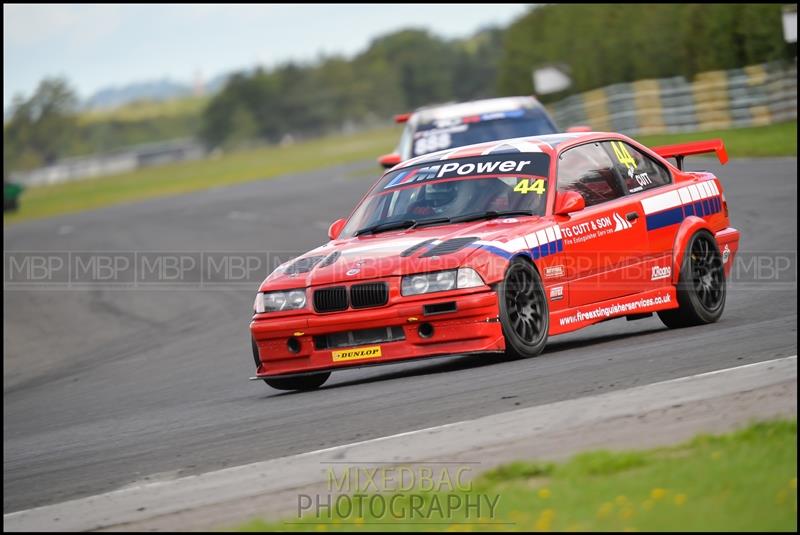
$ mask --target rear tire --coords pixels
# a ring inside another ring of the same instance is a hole
[[[541,353],[547,342],[549,326],[549,309],[541,279],[533,265],[524,258],[516,258],[508,266],[504,279],[498,287],[498,298],[501,324],[506,344],[506,356],[513,359],[535,357]]]
[[[659,317],[668,328],[679,328],[716,322],[723,313],[726,297],[726,282],[722,257],[715,239],[708,231],[702,230],[694,234],[688,242],[682,262],[677,288],[677,296],[679,308],[657,312]]]

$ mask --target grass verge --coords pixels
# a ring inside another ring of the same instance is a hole
[[[633,136],[639,141],[649,147],[691,141],[715,138],[723,139],[730,158],[784,156],[797,156],[797,122],[787,122],[773,125],[687,133]]]
[[[12,214],[4,214],[4,224],[31,219],[77,212],[125,202],[184,193],[305,171],[374,158],[392,149],[399,138],[400,128],[392,127],[349,135],[331,136],[283,147],[274,146],[230,152],[219,157],[147,168],[117,175],[30,188],[22,193],[19,210]],[[382,171],[376,161],[374,172],[376,179]]]
[[[406,517],[392,518],[391,512],[373,516],[366,505],[364,515],[337,515],[334,506],[331,513],[274,523],[256,520],[240,526],[238,531],[350,531],[354,530],[391,531],[482,531],[492,530],[547,531],[796,531],[796,420],[776,420],[754,424],[734,433],[717,436],[702,435],[678,446],[641,451],[616,452],[596,451],[581,454],[564,463],[517,462],[491,470],[473,481],[470,489],[457,493],[417,492],[398,498],[394,512],[405,511]],[[452,496],[457,496],[465,503],[477,503],[482,496],[497,502],[496,508],[483,507],[481,517],[466,514],[466,508],[437,511],[431,504],[456,503]],[[400,506],[413,503],[413,496],[420,496],[422,514],[416,515]]]

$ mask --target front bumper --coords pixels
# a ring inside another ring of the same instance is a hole
[[[429,298],[377,308],[320,314],[310,313],[281,318],[255,318],[249,325],[260,363],[255,379],[394,362],[424,357],[485,351],[504,351],[505,345],[498,317],[497,293],[490,290],[465,295]],[[368,345],[369,347],[380,346],[380,355],[334,362],[334,352],[351,348],[317,349],[313,337],[355,330],[360,330],[387,327],[402,327],[405,339]],[[423,306],[455,302],[456,311],[425,315]],[[426,323],[434,329],[432,335],[425,337],[420,335],[419,326]],[[291,352],[288,342],[294,338],[298,343]]]

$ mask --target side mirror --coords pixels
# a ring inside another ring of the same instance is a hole
[[[328,230],[328,236],[330,240],[336,239],[341,232],[346,223],[346,219],[340,218],[333,222],[330,226]]]
[[[396,153],[390,153],[382,156],[378,158],[378,162],[385,168],[388,169],[393,167],[398,164],[402,161],[400,155]]]
[[[578,192],[572,191],[557,192],[555,211],[555,215],[565,216],[569,214],[583,210],[585,207],[585,202],[583,197]]]
[[[411,113],[401,113],[403,114],[398,114],[394,115],[394,121],[399,124],[405,123],[410,119]]]
[[[590,126],[586,125],[571,125],[573,126],[568,127],[566,131],[568,133],[578,133],[591,132],[592,130]]]

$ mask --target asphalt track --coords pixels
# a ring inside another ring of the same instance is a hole
[[[502,363],[487,357],[459,357],[339,372],[319,392],[281,393],[246,379],[253,373],[247,329],[256,283],[226,288],[189,283],[177,289],[88,287],[19,289],[6,281],[4,291],[4,513],[104,492],[131,484],[209,471],[462,420],[796,354],[797,296],[796,273],[797,163],[795,158],[735,161],[724,167],[696,160],[722,177],[734,225],[743,232],[740,261],[730,285],[725,315],[718,324],[676,331],[666,330],[656,317],[632,322],[617,320],[552,339],[540,358]],[[115,252],[171,251],[301,252],[324,242],[328,222],[347,213],[375,177],[371,162],[360,164],[4,227],[4,251]]]

